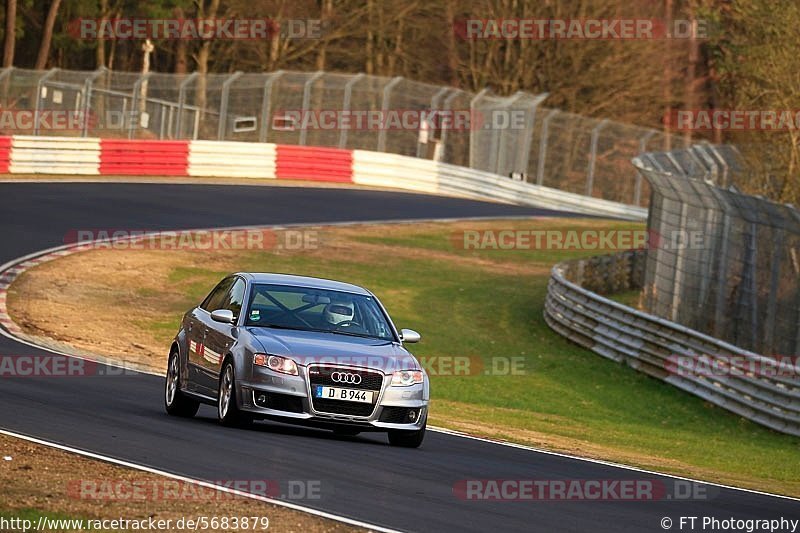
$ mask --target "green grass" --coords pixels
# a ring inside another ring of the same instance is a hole
[[[549,249],[545,246],[537,249],[533,244],[527,248],[508,250],[500,250],[493,248],[490,241],[484,241],[486,249],[460,250],[464,247],[465,239],[461,228],[457,231],[449,228],[449,224],[441,224],[442,232],[410,229],[398,235],[393,233],[389,236],[368,236],[356,238],[361,242],[373,243],[447,252],[459,251],[466,256],[487,259],[496,259],[501,255],[503,261],[519,263],[535,262],[554,263],[560,261],[605,254],[614,251],[573,249],[555,250]],[[586,220],[578,221],[571,219],[560,219],[555,221],[549,221],[544,224],[532,224],[528,222],[513,221],[508,224],[504,224],[502,228],[538,229],[549,228],[565,232],[591,229],[608,231],[615,230],[645,230],[645,224],[623,221],[599,221],[587,225]],[[480,231],[480,222],[473,226]]]
[[[560,259],[593,253],[538,251],[462,251],[452,245],[449,226],[443,225],[422,230],[404,228],[382,237],[356,237],[357,241],[391,246],[391,253],[373,253],[366,259],[352,259],[346,251],[324,255],[280,255],[251,251],[238,258],[242,270],[286,272],[345,280],[368,287],[382,299],[398,327],[409,327],[422,333],[422,343],[411,347],[417,356],[465,356],[479,358],[488,366],[494,358],[521,358],[524,371],[521,375],[432,376],[432,421],[454,427],[481,412],[481,423],[497,434],[517,441],[524,430],[548,436],[556,449],[561,441],[580,442],[597,451],[593,454],[652,468],[797,495],[800,491],[800,439],[780,434],[749,422],[657,380],[645,376],[581,348],[550,330],[543,321],[543,306],[548,278],[545,268],[540,275],[523,275],[492,269],[505,263],[535,262],[547,266]],[[185,299],[175,305],[182,310],[199,301],[226,272],[180,268],[170,278],[186,287]],[[147,326],[158,335],[174,334],[166,319]],[[492,263],[462,264],[459,258],[476,256]],[[413,249],[438,251],[437,256],[413,255]],[[629,223],[600,223],[604,227],[631,227]],[[634,293],[625,293],[622,301],[634,302]],[[437,409],[437,402],[449,408]]]
[[[608,298],[617,302],[631,307],[638,308],[639,301],[641,292],[637,290],[630,290],[622,292],[606,295]]]

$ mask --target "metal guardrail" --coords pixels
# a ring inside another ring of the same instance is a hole
[[[484,200],[490,200],[598,216],[613,217],[630,220],[644,220],[648,214],[645,208],[582,195],[506,178],[492,173],[439,162],[428,161],[412,157],[359,150],[354,150],[354,182],[361,185],[394,187],[436,194],[442,194]]]
[[[800,436],[800,381],[797,377],[797,368],[782,368],[783,363],[740,348],[668,320],[642,312],[597,294],[641,288],[647,250],[635,250],[608,256],[602,256],[560,263],[554,266],[548,286],[544,315],[546,322],[552,329],[576,343],[602,356],[661,380],[745,418],[784,433]],[[717,372],[698,372],[696,366],[685,367],[683,362],[703,360],[703,368],[728,370]],[[765,368],[775,368],[776,372],[759,372]]]

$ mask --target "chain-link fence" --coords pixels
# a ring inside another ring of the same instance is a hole
[[[603,120],[596,120],[540,106],[546,96],[520,92],[504,98],[485,90],[476,94],[453,88],[420,83],[401,78],[314,72],[294,72],[207,74],[130,73],[101,69],[97,71],[34,71],[14,68],[0,70],[0,107],[11,116],[0,117],[0,134],[65,135],[128,138],[233,140],[322,146],[379,151],[432,159],[487,171],[567,191],[631,205],[647,205],[649,186],[629,163],[631,157],[648,150],[669,149],[669,143],[682,143],[682,136],[669,138],[659,131]],[[378,120],[345,123],[348,116],[368,116]],[[21,112],[33,113],[34,120],[22,120]]]
[[[800,355],[800,212],[794,207],[739,193],[731,184],[747,174],[735,149],[729,146],[711,146],[707,145],[679,151],[641,154],[633,163],[646,177],[653,189],[648,225],[655,245],[649,250],[643,293],[643,306],[646,311],[764,355]]]
[[[466,166],[578,194],[634,205],[650,205],[649,229],[665,242],[649,254],[644,293],[645,310],[761,353],[800,354],[800,294],[798,290],[800,223],[796,209],[737,193],[731,186],[747,174],[733,148],[704,145],[668,152],[656,152],[684,143],[682,135],[669,137],[660,131],[576,115],[541,106],[546,96],[520,92],[504,98],[485,90],[476,94],[453,88],[377,76],[279,71],[270,73],[192,74],[137,73],[108,71],[35,71],[11,68],[0,70],[0,134],[62,135],[154,139],[211,139],[323,146],[395,153]],[[673,246],[674,235],[694,236],[701,235],[702,245]]]

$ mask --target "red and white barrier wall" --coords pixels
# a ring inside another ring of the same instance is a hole
[[[254,143],[209,141],[198,140],[188,142],[187,175],[201,177],[226,177],[276,179],[276,145],[267,143]]]
[[[104,175],[134,175],[157,176],[187,176],[189,165],[189,143],[185,141],[147,141],[112,139],[101,139],[99,147],[99,165],[97,169],[97,174]]]
[[[188,140],[172,141],[24,136],[0,137],[0,173],[129,176],[224,177],[264,179],[283,179],[343,183],[472,198],[638,220],[644,220],[647,214],[646,209],[570,193],[515,180],[485,172],[428,160],[394,154],[333,148],[223,141]]]
[[[0,173],[5,174],[10,172],[9,168],[10,166],[10,154],[12,139],[11,137],[0,137]]]
[[[353,151],[333,148],[286,145],[277,145],[276,156],[276,177],[280,179],[293,179],[348,183],[353,183]]]
[[[3,137],[10,140],[9,147],[9,172],[13,174],[32,174],[43,173],[93,175],[99,174],[100,156],[101,156],[100,139],[89,138],[42,137],[24,136]]]

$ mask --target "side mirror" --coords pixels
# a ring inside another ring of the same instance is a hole
[[[235,318],[233,312],[229,310],[225,309],[219,309],[212,312],[211,315],[212,320],[223,323],[232,324],[235,322]]]
[[[402,329],[400,332],[400,336],[401,340],[405,343],[418,343],[421,339],[421,335],[415,331],[410,329]]]

